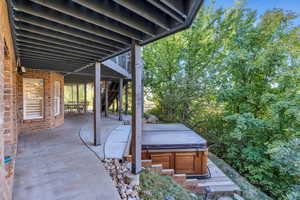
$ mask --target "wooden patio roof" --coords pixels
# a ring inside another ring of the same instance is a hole
[[[73,74],[88,73],[87,67],[93,66],[96,61],[102,62],[119,54],[126,52],[130,49],[132,40],[133,40],[139,45],[144,45],[151,42],[186,28],[190,26],[199,8],[200,8],[204,0],[58,0],[7,0],[9,4],[10,15],[17,57],[20,59],[22,65],[27,67],[48,70],[55,70],[65,74]]]

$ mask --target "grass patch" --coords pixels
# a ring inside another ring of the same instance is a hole
[[[144,200],[163,200],[167,198],[168,197],[173,197],[173,199],[178,200],[202,200],[202,198],[200,197],[194,197],[191,195],[192,193],[183,188],[172,179],[171,177],[158,175],[158,174],[149,170],[144,170],[141,172],[140,179],[140,185],[141,187],[140,198]]]

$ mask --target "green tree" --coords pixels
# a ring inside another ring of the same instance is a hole
[[[201,10],[191,28],[185,31],[146,46],[143,50],[143,56],[146,71],[145,82],[149,95],[157,106],[155,112],[162,120],[183,122],[206,137],[211,145],[210,149],[224,159],[234,167],[252,183],[260,187],[266,192],[276,199],[299,199],[300,176],[298,172],[299,166],[299,151],[300,115],[299,87],[300,79],[299,71],[300,57],[300,26],[294,26],[292,22],[298,15],[278,9],[268,11],[258,19],[255,10],[245,9],[241,3],[235,7],[226,9],[215,9],[212,2],[210,7]]]

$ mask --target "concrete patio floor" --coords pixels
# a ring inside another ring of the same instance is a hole
[[[89,147],[91,149],[101,158],[117,158],[122,159],[127,146],[130,134],[131,126],[129,125],[124,125],[124,121],[130,120],[132,116],[124,115],[123,117],[123,121],[118,121],[118,116],[114,113],[110,113],[108,117],[102,117],[101,132],[101,140],[104,145],[94,146],[93,143],[93,117],[88,117],[89,122],[84,124],[81,128],[80,135],[82,139]]]
[[[119,195],[109,175],[105,170],[103,165],[97,158],[82,142],[79,137],[80,128],[90,121],[91,114],[86,115],[67,115],[63,126],[53,129],[33,133],[29,135],[19,137],[18,152],[16,164],[14,187],[13,196],[13,200],[120,200]],[[121,122],[111,119],[108,129],[120,124]],[[110,131],[103,131],[104,138],[108,137]]]

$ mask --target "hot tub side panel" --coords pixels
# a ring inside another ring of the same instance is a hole
[[[196,151],[176,152],[172,151],[168,152],[155,152],[143,151],[142,154],[142,159],[145,160],[152,160],[153,165],[154,164],[162,164],[164,169],[174,169],[175,173],[179,174],[184,173],[188,175],[207,175],[208,150],[206,149],[207,150],[200,151]]]

